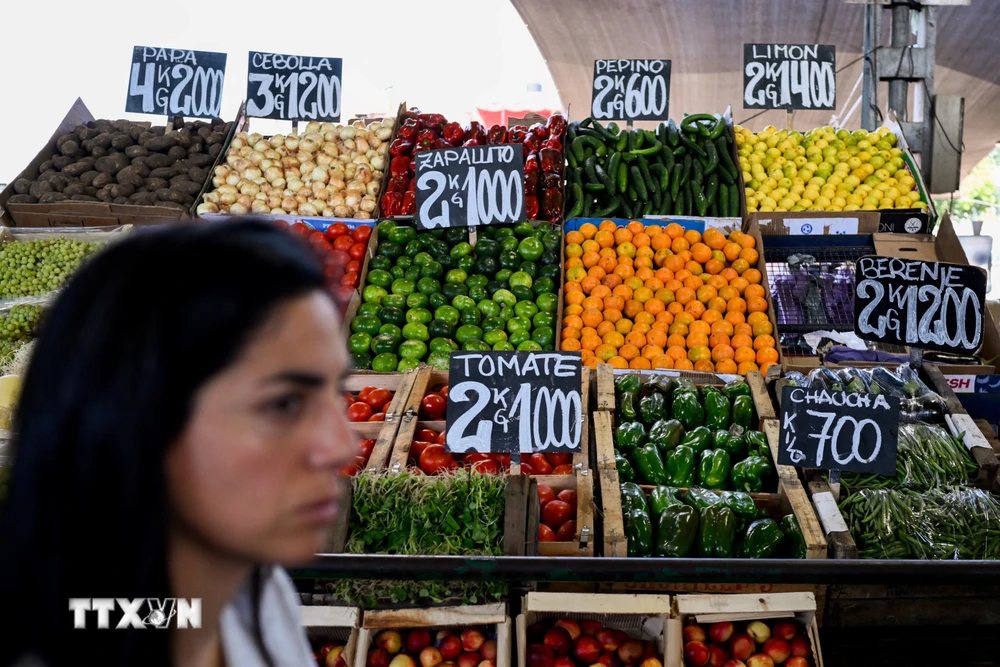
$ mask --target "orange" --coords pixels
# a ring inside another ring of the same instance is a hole
[[[753,349],[759,351],[763,348],[771,348],[775,347],[775,341],[773,337],[769,335],[763,335],[754,339],[753,344]]]
[[[689,326],[697,319],[691,314],[686,312],[682,312],[677,314],[675,321]]]
[[[646,256],[637,254],[633,265],[637,272],[640,270],[649,270],[649,275],[652,276],[652,271],[653,263],[652,259]],[[644,280],[649,278],[643,278]]]
[[[725,268],[720,274],[723,277],[728,281],[732,282],[731,281],[739,276],[737,272],[730,267]]]
[[[668,304],[667,309],[668,313],[673,314],[678,314],[684,312],[684,306],[675,300]]]
[[[704,281],[706,284],[718,290],[728,285],[728,281],[720,275],[710,275],[708,279]]]
[[[684,358],[675,361],[674,369],[679,370],[694,370],[694,365],[688,359]]]
[[[708,338],[705,334],[691,333],[686,337],[686,344],[689,350],[701,346],[708,347]]]
[[[621,311],[617,309],[606,309],[603,314],[604,320],[612,323],[616,323],[623,316]]]
[[[759,259],[759,254],[755,249],[751,248],[745,248],[740,254],[740,259],[744,260],[748,262],[749,266],[755,266]]]
[[[709,323],[699,320],[690,323],[689,325],[690,333],[694,333],[707,335],[711,333],[711,327]]]
[[[703,239],[705,244],[709,246],[713,250],[720,250],[726,245],[726,236],[714,228],[708,228],[704,234]]]
[[[569,316],[564,316],[563,321],[564,328],[580,329],[585,325],[581,317],[574,315]]]
[[[582,337],[581,329],[577,329],[568,327],[563,329],[561,336],[564,341],[569,339],[578,340]]]
[[[764,322],[769,321],[766,313],[758,312],[754,312],[747,316],[747,323],[753,325],[759,322]]]
[[[681,347],[686,347],[686,336],[680,333],[671,333],[667,339],[667,346],[668,348],[676,346]]]
[[[730,346],[730,337],[724,333],[720,332],[713,332],[709,338],[708,345],[713,349],[720,345]]]
[[[727,301],[736,298],[740,296],[740,292],[738,288],[732,285],[726,285],[718,290],[718,296]]]
[[[564,309],[564,315],[574,315],[578,316],[581,315],[584,309],[583,309],[582,305],[574,305],[570,304],[572,305],[567,305]]]
[[[617,259],[605,256],[600,258],[598,265],[607,273],[611,273],[618,265]]]
[[[636,254],[636,247],[630,242],[625,242],[618,245],[617,252],[620,258],[628,257],[629,259],[634,258]]]
[[[675,296],[677,303],[684,305],[693,300],[696,295],[695,290],[685,286],[675,291]]]
[[[646,335],[647,344],[663,348],[667,345],[668,336],[661,330],[653,329]]]
[[[582,247],[578,244],[568,244],[565,248],[565,255],[568,257],[581,257],[584,253]]]
[[[689,244],[687,240],[683,238],[675,238],[671,244],[671,248],[675,253],[679,253],[683,251],[688,250]]]
[[[685,337],[689,334],[689,329],[687,324],[680,322],[676,321],[669,327],[668,333],[672,335],[677,334],[681,335]]]
[[[656,234],[660,234],[663,230],[661,226],[654,224],[645,225],[644,229],[645,233],[651,236]]]
[[[629,368],[633,369],[648,370],[652,368],[650,360],[646,358],[640,356],[633,359],[629,361]]]
[[[607,360],[606,364],[607,363],[614,368],[618,368],[623,369],[628,368],[628,362],[622,357],[616,355]]]
[[[693,275],[688,275],[684,280],[685,287],[689,288],[696,291],[701,288],[704,284],[700,277]]]
[[[727,344],[721,344],[712,348],[712,358],[714,362],[717,362],[724,359],[733,359],[735,354],[733,348]]]
[[[592,292],[594,288],[600,285],[600,278],[590,275],[588,275],[580,281],[581,286],[584,292],[588,294]]]
[[[712,250],[705,243],[696,243],[691,246],[690,251],[691,251],[693,260],[699,263],[704,264],[712,259]]]
[[[595,266],[588,269],[588,277],[595,277],[598,281],[605,277],[607,273],[604,269],[599,266]]]
[[[644,308],[646,312],[656,315],[665,310],[666,306],[663,300],[655,297],[648,300],[644,303]]]
[[[721,249],[728,261],[732,262],[738,259],[740,253],[744,249],[737,243],[729,242]],[[600,233],[599,232],[597,240],[600,242]]]
[[[625,342],[625,337],[617,331],[610,331],[602,336],[603,344],[611,345],[619,349]]]
[[[603,309],[608,310],[612,309],[621,310],[624,308],[625,300],[620,296],[613,294],[609,294],[603,298]]]
[[[642,304],[651,299],[654,295],[652,290],[646,287],[641,287],[636,289],[632,298]]]
[[[599,253],[602,259],[606,258],[614,260],[617,266],[618,255],[615,248],[611,247],[605,248],[600,248],[598,245]]]
[[[656,319],[654,315],[648,312],[641,312],[636,314],[636,315],[633,319],[636,325],[643,324],[647,325],[652,325]]]
[[[585,335],[581,340],[581,346],[586,350],[593,351],[600,346],[602,342],[599,336],[595,335]]]
[[[774,364],[771,363],[766,363],[760,366],[760,371],[763,375],[767,373],[769,368]]]
[[[632,330],[633,326],[633,322],[626,318],[622,318],[615,323],[615,330],[621,334],[626,335]]]
[[[585,361],[589,358],[591,358],[595,356],[592,350],[583,349],[582,351],[581,349],[581,358]]]
[[[742,276],[750,267],[749,262],[745,259],[740,258],[735,260],[732,264],[732,268],[738,273]]]
[[[751,325],[753,334],[755,336],[771,335],[773,331],[773,325],[769,321],[765,320],[766,321],[758,321]]]
[[[694,364],[694,370],[701,372],[715,372],[715,366],[711,361],[707,360],[700,360]]]
[[[747,278],[743,277],[737,277],[730,281],[730,285],[738,290],[741,296],[750,283]]]
[[[567,291],[565,295],[565,303],[569,305],[578,305],[582,304],[586,296],[582,291]]]
[[[607,333],[611,332],[616,331],[615,324],[611,322],[607,321],[602,321],[596,328],[597,335],[603,338]]]
[[[642,348],[641,352],[641,356],[647,359],[652,359],[664,353],[663,348],[660,346],[648,344]]]
[[[672,240],[670,236],[664,233],[650,234],[650,245],[653,250],[658,251],[669,247]]]
[[[766,300],[762,297],[752,297],[747,300],[747,309],[752,312],[764,312],[768,308]]]
[[[664,282],[658,278],[654,276],[645,280],[644,285],[655,292],[663,288],[664,286]]]
[[[582,347],[580,341],[574,338],[569,338],[561,341],[560,347],[562,351],[571,351],[569,352],[581,351]]]
[[[736,240],[743,248],[748,249],[754,249],[756,242],[754,237],[748,234],[741,234]]]
[[[673,358],[676,361],[680,359],[687,359],[687,350],[682,346],[671,346],[667,349],[666,354]]]
[[[685,230],[680,224],[676,223],[671,223],[667,225],[665,230],[666,234],[672,239],[675,239],[683,236]]]
[[[651,238],[646,234],[641,232],[633,235],[632,243],[638,248],[643,248],[651,246]]]
[[[632,328],[633,333],[641,334],[646,335],[651,329],[650,324],[640,323],[636,323]]]
[[[706,305],[708,309],[714,310],[720,313],[720,314],[726,311],[727,302],[725,298],[719,297],[711,298]]]
[[[733,324],[724,319],[712,324],[711,331],[713,333],[723,333],[731,337],[734,333],[734,328]]]
[[[717,260],[725,264],[726,260],[725,253],[721,250],[713,250],[712,255],[713,259]]]
[[[602,361],[608,361],[609,359],[617,354],[617,349],[613,346],[606,344],[602,344],[594,351],[596,356]]]
[[[639,246],[635,244],[634,239],[632,244],[637,246],[636,257],[639,258],[647,258],[652,259],[655,255],[653,249],[648,246]]]
[[[634,291],[635,290],[644,285],[643,281],[634,276],[629,277],[624,279],[623,284],[624,284]]]
[[[652,369],[669,369],[674,368],[674,358],[667,354],[663,354],[652,359]]]
[[[586,239],[590,239],[594,238],[595,234],[597,233],[598,229],[594,224],[590,223],[585,223],[580,227],[579,231]]]
[[[747,309],[747,304],[745,300],[741,298],[735,298],[727,301],[727,312],[745,313]]]
[[[752,338],[752,328],[749,324],[743,323],[738,324],[734,325],[734,334],[742,334]]]
[[[748,299],[758,297],[764,297],[766,293],[762,285],[756,284],[750,284],[744,291],[744,297]]]
[[[595,356],[591,356],[583,360],[583,364],[589,368],[596,368],[597,366],[602,360]]]
[[[725,319],[729,322],[735,326],[745,322],[745,317],[743,313],[732,311],[734,312],[727,312]]]
[[[617,228],[617,224],[613,221],[608,219],[604,219],[599,225],[599,229],[603,231],[609,231],[614,232]]]
[[[709,300],[717,296],[718,296],[718,291],[713,287],[709,285],[704,285],[697,289],[697,296],[698,300],[707,304]]]
[[[761,272],[759,270],[751,268],[741,275],[742,277],[752,284],[758,284],[761,282],[762,278]]]
[[[737,373],[744,375],[752,371],[759,370],[757,364],[752,361],[748,361],[739,364]]]
[[[714,275],[719,274],[725,269],[725,264],[721,261],[717,259],[709,259],[705,264],[705,269],[707,273]]]
[[[567,244],[582,244],[587,237],[580,231],[570,231],[566,233],[566,238],[565,240]]]
[[[695,261],[689,261],[685,264],[685,268],[689,271],[695,276],[700,276],[704,271],[702,265]]]
[[[711,356],[711,352],[707,346],[703,345],[700,345],[689,348],[687,357],[690,361],[695,362],[702,360],[710,360]]]
[[[741,347],[736,349],[735,350],[734,360],[739,364],[747,362],[756,362],[756,352],[750,347]]]
[[[595,239],[600,245],[603,248],[609,248],[614,245],[614,234],[609,231],[604,230],[597,232]]]
[[[752,341],[750,337],[745,334],[737,333],[732,336],[730,345],[735,349],[746,348],[752,348]]]
[[[702,315],[701,320],[710,325],[712,325],[721,320],[723,316],[720,311],[715,309],[709,308]]]
[[[603,300],[600,298],[592,295],[586,297],[581,304],[585,310],[590,309],[603,310]]]
[[[612,289],[613,294],[627,301],[632,298],[633,290],[625,284],[620,284]]]
[[[601,284],[611,289],[612,289],[622,284],[622,278],[613,273],[607,275],[602,279]]]
[[[756,360],[757,364],[764,370],[766,371],[765,365],[777,362],[779,357],[777,350],[772,347],[763,347],[757,350]]]
[[[655,316],[655,320],[659,323],[672,324],[674,320],[674,315],[668,311],[665,311],[660,313]]]
[[[614,273],[624,279],[626,279],[633,276],[634,274],[632,267],[626,264],[620,264],[614,269]]]
[[[684,268],[684,262],[683,258],[675,254],[667,257],[663,266],[673,272],[676,272]]]
[[[585,266],[583,259],[578,257],[568,258],[565,264],[565,268],[570,268],[581,267]]]
[[[696,230],[689,230],[685,232],[684,237],[688,242],[689,244],[693,245],[702,242],[702,237],[701,233]]]
[[[681,280],[674,278],[675,279],[668,280],[665,284],[665,289],[675,292],[679,289],[684,286],[683,282]]]
[[[643,304],[633,299],[626,302],[624,312],[625,317],[633,319],[644,310]]]
[[[642,266],[638,266],[636,263],[635,268],[635,277],[643,281],[644,285],[646,281],[648,281],[653,278],[655,274],[650,268]]]
[[[614,232],[614,240],[616,244],[623,244],[631,242],[633,237],[633,233],[626,228],[617,228]]]
[[[582,323],[589,327],[593,327],[596,328],[603,320],[603,316],[602,311],[596,308],[586,308],[581,316]]]
[[[741,237],[743,236],[743,232],[739,230],[733,230],[728,237],[728,241],[733,242],[738,242]]]
[[[633,220],[627,224],[625,228],[633,234],[641,233],[644,229],[643,223],[637,220]]]
[[[726,374],[734,374],[738,372],[738,366],[732,359],[722,359],[715,363],[715,372]]]
[[[588,239],[581,244],[581,246],[585,252],[599,252],[601,248],[599,243],[593,239]]]
[[[581,282],[587,275],[587,270],[583,267],[571,267],[566,272],[566,277],[568,282]]]
[[[643,333],[631,332],[625,337],[625,343],[633,346],[639,349],[643,348],[647,343],[647,338]]]
[[[584,327],[581,331],[581,333],[584,338],[588,336],[595,336],[599,337],[595,328],[591,327]]]
[[[631,360],[639,356],[639,349],[633,345],[625,344],[619,348],[618,352],[620,356],[626,360],[626,361]]]

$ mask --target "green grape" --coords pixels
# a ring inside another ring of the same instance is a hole
[[[63,238],[11,242],[0,246],[0,300],[40,295],[60,288],[68,277],[80,266],[85,259],[102,248],[104,244]]]
[[[33,339],[38,326],[42,318],[43,310],[41,306],[35,305],[18,305],[11,308],[9,312],[0,314],[0,360],[6,359],[13,354],[23,345]]]

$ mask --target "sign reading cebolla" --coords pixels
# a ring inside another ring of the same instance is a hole
[[[173,116],[178,115],[187,117],[210,118],[220,117],[227,54],[223,53],[139,46],[134,46],[133,51],[126,106],[126,112]]]
[[[782,391],[780,438],[778,456],[778,464],[891,476],[895,474],[900,403],[898,398],[881,394],[853,393],[801,387],[785,386]]]
[[[426,229],[511,223],[525,220],[524,179],[524,156],[521,145],[505,145],[475,146],[423,151],[415,154],[415,201],[417,226]]]
[[[250,51],[248,59],[247,95],[246,107],[248,116],[288,120],[337,122],[341,117],[342,58],[326,58],[268,53]]]
[[[581,395],[582,363],[580,354],[567,352],[481,352],[461,351],[452,353],[450,359],[450,376],[464,378],[451,386],[448,393],[446,450],[451,452],[512,453],[579,452],[582,448],[582,425],[584,416]]]
[[[591,116],[599,120],[621,119],[626,120],[666,120],[669,116],[668,112],[671,66],[671,60],[655,59],[604,59],[595,61],[594,67]]]
[[[807,44],[744,44],[744,109],[835,109],[836,97],[835,46],[830,45]]]
[[[866,256],[856,260],[855,331],[859,337],[884,343],[950,352],[974,353],[982,344],[984,333],[983,327],[986,287],[986,275],[983,269],[973,266],[878,256]]]

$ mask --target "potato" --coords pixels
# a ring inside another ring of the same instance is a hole
[[[60,171],[64,169],[75,162],[75,158],[62,155],[53,157],[51,161],[52,167]]]
[[[61,171],[61,173],[69,177],[77,177],[89,171],[94,169],[96,162],[95,158],[85,157],[65,167]]]
[[[100,173],[95,170],[89,170],[80,175],[79,180],[82,183],[86,186],[93,186],[94,180]]]
[[[90,128],[85,125],[78,125],[74,132],[77,138],[78,142],[83,142],[89,139],[96,137],[99,133],[96,129]]]
[[[204,144],[200,141],[194,141],[188,148],[188,154],[201,154],[204,148]]]
[[[7,204],[33,204],[38,202],[37,198],[29,194],[15,194],[8,199]]]
[[[135,158],[131,161],[131,166],[142,166],[149,170],[149,167],[147,161],[147,156],[144,156]]]
[[[212,156],[213,158],[218,156],[222,151],[223,145],[220,143],[216,144],[213,144],[209,147],[208,154]]]
[[[95,194],[96,198],[100,200],[100,201],[110,202],[112,198],[110,194],[110,185],[102,188]]]
[[[153,169],[170,167],[177,161],[161,153],[153,153],[145,157],[146,165]]]
[[[190,164],[197,167],[206,167],[213,164],[215,161],[211,156],[204,153],[189,154],[187,159]]]
[[[104,172],[100,172],[97,177],[93,180],[92,185],[93,187],[102,188],[111,184],[113,180],[113,178],[111,174]]]
[[[153,205],[166,208],[177,209],[182,211],[186,211],[188,207],[182,204],[177,203],[169,201],[158,201]]]
[[[193,202],[193,198],[180,192],[169,189],[159,189],[156,193],[158,200],[166,202],[174,202],[180,204],[188,203],[189,204]]]
[[[121,154],[111,155],[98,159],[95,164],[95,168],[101,172],[113,175],[131,164],[129,159],[125,154]]]
[[[171,188],[172,190],[181,192],[192,197],[198,195],[201,191],[202,187],[202,183],[197,183],[187,180],[172,183]]]
[[[111,147],[112,135],[106,132],[103,132],[92,139],[83,142],[83,148],[93,153],[94,149],[99,148],[106,150]]]
[[[78,181],[70,183],[67,187],[62,190],[62,193],[69,196],[80,194],[84,194],[86,192],[86,188],[83,184]]]
[[[212,134],[213,133],[211,127],[206,125],[201,125],[197,130],[197,135],[203,139],[207,141]]]
[[[213,132],[206,138],[205,143],[210,145],[213,144],[221,144],[225,142],[226,134],[222,132]]]
[[[137,124],[132,124],[128,130],[129,137],[138,144],[139,138],[146,129],[145,127]]]
[[[50,159],[45,161],[39,165],[39,170],[40,174],[44,174],[46,172],[54,169],[53,159]]]
[[[29,194],[34,197],[39,198],[45,194],[54,192],[56,190],[51,183],[46,180],[42,181],[37,181],[33,183],[29,191]]]
[[[99,201],[95,196],[84,194],[75,194],[70,197],[70,200],[75,201],[84,201],[95,202]]]
[[[115,178],[118,184],[125,185],[134,189],[143,184],[145,176],[150,172],[144,165],[139,166],[130,166],[123,169],[117,173]],[[133,193],[129,192],[125,197]],[[145,169],[145,175],[142,173]]]
[[[150,176],[144,182],[144,187],[149,191],[154,193],[158,190],[164,188],[168,188],[170,184],[168,180],[164,178]]]
[[[152,152],[167,152],[173,147],[177,145],[177,137],[171,134],[161,136],[148,139],[144,144],[147,149]]]
[[[64,142],[58,146],[60,152],[62,156],[73,158],[81,154],[81,146],[75,139],[75,135],[70,135],[74,137],[74,138]]]
[[[190,129],[186,127],[183,127],[175,133],[178,141],[178,146],[185,149],[190,146],[193,140],[192,138]]]
[[[107,149],[99,146],[95,146],[91,151],[91,157],[98,158],[107,156],[109,153]]]
[[[175,161],[183,159],[187,157],[188,153],[187,149],[179,145],[170,148],[167,153],[167,157],[173,158]]]
[[[14,187],[16,193],[23,195],[28,194],[32,183],[30,180],[23,178],[15,180]]]
[[[112,136],[112,140],[111,147],[123,151],[134,143],[131,137],[128,134],[120,133]]]
[[[149,206],[153,205],[158,201],[155,193],[149,192],[144,192],[140,193],[138,192],[129,197],[130,203],[137,205]]]
[[[160,168],[152,169],[149,174],[149,177],[167,179],[173,178],[178,172],[172,167],[162,167]]]
[[[128,184],[116,184],[111,186],[110,191],[112,197],[116,199],[122,197],[127,198],[135,192],[135,186]]]
[[[57,150],[65,143],[69,141],[75,141],[78,137],[73,133],[67,133],[57,137],[56,142],[56,146]]]
[[[197,183],[203,183],[207,180],[211,170],[208,168],[192,167],[187,172],[191,181]]]
[[[70,198],[62,193],[56,192],[48,193],[42,195],[39,199],[39,204],[55,203],[68,200]]]
[[[182,172],[174,176],[169,179],[171,185],[182,182],[191,182],[186,172]]]
[[[62,192],[69,184],[71,180],[60,174],[56,174],[51,176],[47,179],[48,181],[56,192]]]
[[[127,156],[134,159],[134,158],[141,157],[148,155],[148,150],[144,146],[138,145],[134,145],[127,147],[124,151]]]
[[[127,197],[121,196],[123,197],[117,197],[112,199],[111,203],[116,204],[122,205],[126,205],[130,203]]]

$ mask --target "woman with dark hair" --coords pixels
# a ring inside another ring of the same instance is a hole
[[[10,494],[0,511],[0,665],[205,666],[307,665],[313,661],[299,619],[297,594],[281,565],[304,564],[323,546],[326,531],[340,510],[337,471],[352,461],[357,446],[344,411],[339,382],[350,366],[335,305],[324,290],[323,266],[298,239],[266,223],[248,221],[141,232],[104,250],[78,272],[48,314],[25,379],[16,417]],[[201,629],[115,629],[121,607],[112,609],[110,629],[100,629],[98,611],[71,611],[71,598],[200,599]],[[86,629],[74,629],[75,619],[83,618]]]

